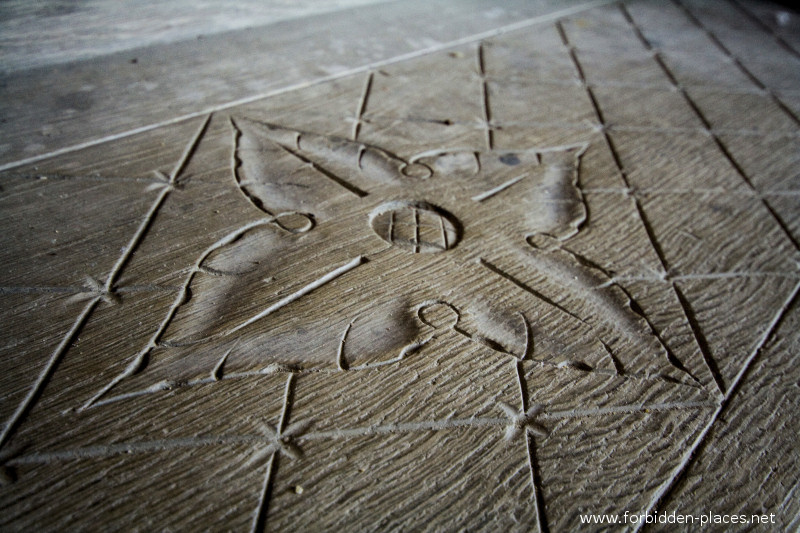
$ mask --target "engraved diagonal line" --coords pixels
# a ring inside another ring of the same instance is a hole
[[[232,334],[269,315],[273,313],[342,275],[368,261],[364,256],[358,256],[347,263],[337,268],[282,299],[233,328],[224,333],[225,336]]]
[[[363,115],[366,111],[367,105],[373,82],[374,74],[373,72],[369,72],[366,78],[365,84],[357,106],[355,118],[353,125],[352,136],[352,141],[357,141],[358,136],[362,125],[362,119]]]
[[[215,381],[221,381],[224,377],[224,366],[228,358],[232,352],[236,347],[241,339],[241,337],[236,339],[229,349],[228,348],[215,366],[211,372],[211,378]]]
[[[632,190],[631,185],[616,147],[607,130],[604,116],[597,100],[591,88],[587,85],[581,65],[563,26],[559,21],[555,25],[563,44],[568,50],[571,59],[581,82],[584,87],[595,113],[596,119],[602,128],[602,136],[616,166],[618,173],[624,184],[626,189]],[[665,274],[670,271],[664,253],[637,195],[631,195],[638,217]],[[694,334],[698,331],[694,326],[690,326],[696,343],[705,364],[711,374],[720,394],[724,394],[724,388],[721,376],[715,371],[717,367],[710,352],[706,350],[709,346]],[[681,305],[687,323],[691,322],[691,313],[683,304],[675,285],[673,281],[670,284],[673,294]],[[656,337],[670,355],[671,351],[662,340],[660,336]],[[623,5],[619,7],[627,14]]]
[[[545,504],[543,498],[543,486],[536,456],[535,436],[526,431],[525,438],[530,471],[532,488],[537,512],[537,528],[540,533],[549,533],[549,527],[545,511]]]
[[[162,127],[176,124],[211,113],[224,110],[332,81],[434,53],[526,28],[535,25],[545,23],[601,6],[610,4],[618,0],[593,0],[546,14],[517,22],[436,45],[423,49],[403,54],[357,67],[340,71],[335,74],[293,84],[271,91],[235,100],[216,106],[211,106],[200,111],[186,114],[167,120],[55,150],[50,152],[0,165],[0,171],[7,170],[116,140],[122,139]]]
[[[414,247],[414,253],[419,253],[420,249],[420,224],[419,211],[415,208],[413,209],[414,215],[414,239],[413,243]]]
[[[349,322],[344,331],[340,340],[339,346],[337,350],[336,358],[337,368],[339,370],[348,370],[349,366],[346,359],[345,352],[345,347],[348,335],[356,319],[354,319]]]
[[[286,428],[289,417],[294,383],[294,374],[289,373],[285,387],[283,406],[277,428],[279,434],[282,434]]]
[[[169,177],[169,187],[164,187],[161,191],[117,261],[107,279],[105,285],[105,289],[108,293],[113,289],[113,285],[146,233],[161,206],[171,191],[176,179],[185,167],[203,135],[211,119],[210,113],[198,129],[179,159]]]
[[[745,66],[738,56],[731,51],[717,36],[714,32],[703,23],[700,19],[696,17],[688,7],[679,0],[672,0],[674,4],[678,6],[689,20],[702,31],[703,31],[721,52],[731,59],[740,71],[755,85],[760,89],[766,92],[773,101],[796,125],[800,125],[800,120],[772,90],[768,87],[749,69]]]
[[[250,531],[254,533],[264,531],[266,523],[266,514],[269,498],[274,467],[276,462],[278,453],[277,450],[273,450],[270,455],[267,461],[265,473],[261,487],[259,499],[253,518]]]
[[[16,428],[21,419],[38,399],[45,386],[72,342],[78,335],[96,306],[102,299],[101,295],[89,301],[67,334],[56,348],[28,393],[12,415],[0,434],[0,448]],[[108,276],[104,289],[106,293],[110,293],[116,279],[145,234],[158,210],[172,188],[164,188],[156,199],[124,251],[118,259]],[[210,114],[199,129],[184,151],[170,176],[170,186],[174,183],[175,178],[181,172],[197,145],[210,120]]]
[[[711,124],[685,89],[677,81],[673,73],[662,59],[659,53],[654,53],[654,59],[670,82],[675,87],[698,118],[703,124],[717,147],[747,186],[759,196],[762,204],[767,210],[784,235],[796,250],[800,250],[800,243],[797,241],[786,223],[774,209],[770,203],[759,193],[752,180],[717,134],[711,130]],[[643,47],[648,51],[652,51],[653,47],[627,9],[623,4],[618,4],[619,8],[627,22],[635,32]],[[691,21],[691,13],[684,9]],[[677,2],[678,7],[683,7]]]
[[[36,380],[23,400],[18,404],[17,408],[6,423],[0,435],[0,449],[16,429],[20,421],[37,400],[59,363],[61,359],[86,322],[101,299],[100,295],[89,301],[70,329],[53,352]]]
[[[766,343],[773,335],[782,321],[789,308],[794,304],[800,289],[799,282],[778,310],[738,373],[733,379],[727,392],[706,425],[700,432],[692,444],[683,455],[680,462],[673,471],[670,477],[660,485],[651,499],[644,513],[649,515],[656,511],[671,493],[679,481],[685,474],[697,456],[698,452],[702,450],[712,428],[731,404],[732,397],[738,392],[740,384],[747,375],[755,361],[761,353]],[[644,524],[640,524],[635,531],[639,531]]]
[[[537,298],[576,319],[583,323],[587,323],[584,320],[556,302],[540,293],[522,281],[501,269],[483,258],[479,258],[478,263],[492,272],[509,281],[518,287],[531,294]]]
[[[367,196],[368,193],[355,186],[306,157],[297,151],[282,144],[276,143],[280,148],[309,165],[315,170],[324,176],[353,194],[361,198]]]
[[[524,174],[513,178],[498,186],[475,196],[471,198],[473,201],[480,202],[486,200],[511,187],[526,177],[528,175]]]
[[[523,362],[520,360],[513,360],[512,363],[514,367],[516,380],[518,386],[521,412],[526,413],[529,407],[529,402],[526,379],[525,380]]]
[[[725,385],[719,368],[715,360],[711,355],[711,347],[701,327],[693,307],[690,301],[683,293],[683,292],[673,280],[670,284],[680,303],[697,344],[700,348],[701,353],[707,366],[721,393],[725,394]]]

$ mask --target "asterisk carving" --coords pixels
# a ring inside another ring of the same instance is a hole
[[[296,444],[296,439],[309,429],[311,424],[308,420],[291,424],[282,431],[278,430],[265,423],[260,429],[262,433],[266,438],[267,444],[255,452],[249,460],[247,465],[259,462],[275,453],[284,455],[294,460],[300,460],[303,456],[303,450]]]
[[[520,412],[505,402],[498,402],[498,406],[505,412],[510,421],[506,428],[505,439],[509,441],[515,440],[520,435],[529,432],[538,436],[545,437],[549,434],[544,426],[536,422],[536,417],[543,412],[543,406],[537,404],[532,406],[525,412]]]

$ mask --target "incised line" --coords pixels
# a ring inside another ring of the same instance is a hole
[[[488,83],[485,66],[484,47],[484,42],[479,42],[477,48],[477,60],[478,72],[480,77],[481,97],[481,104],[484,116],[484,127],[485,131],[487,148],[493,151],[494,143],[494,139],[492,125],[492,118]]]
[[[261,489],[258,505],[255,511],[251,528],[251,532],[255,533],[259,533],[264,531],[266,523],[269,499],[270,499],[273,474],[277,467],[277,450],[273,450],[270,455],[267,465],[263,483]],[[287,415],[291,398],[294,376],[290,373],[287,378],[284,394],[283,404],[275,438],[280,439],[286,428]]]
[[[346,340],[355,320],[349,322],[345,329],[341,338],[337,353],[336,360],[338,370],[348,370],[348,365],[344,353]]]
[[[370,71],[367,75],[357,108],[352,131],[352,141],[357,141],[362,124],[362,118],[367,108],[368,100],[372,86],[374,76],[374,72]]]
[[[38,377],[23,400],[19,403],[16,409],[4,426],[0,438],[0,449],[4,446],[6,442],[16,429],[21,420],[37,400],[62,358],[78,335],[91,314],[103,297],[97,296],[88,302],[70,329],[52,353]]]
[[[542,428],[533,422],[533,418],[542,414],[542,406],[529,407],[528,391],[524,371],[523,360],[513,361],[515,373],[519,389],[520,405],[520,413],[525,413],[525,423],[533,425],[532,431],[528,431],[527,425],[523,427],[531,482],[531,486],[537,513],[537,529],[539,533],[549,533],[549,528],[547,520],[539,467],[536,454],[536,444],[534,434],[540,432]]]
[[[771,27],[769,26],[737,0],[729,0],[730,3],[740,11],[764,32],[772,36],[780,46],[784,48],[788,52],[798,58],[800,58],[800,53]]]
[[[598,102],[591,88],[587,86],[581,65],[577,57],[561,22],[556,22],[556,28],[562,40],[563,45],[568,48],[574,66],[590,100],[605,143],[611,155],[621,179],[626,189],[631,189],[631,184],[623,165],[618,151],[606,127],[606,122]],[[643,228],[660,263],[664,279],[669,271],[666,257],[638,196],[631,195],[635,209]],[[703,360],[713,377],[716,364],[709,364],[713,359],[710,353],[704,352],[704,347],[708,347],[694,334],[695,343],[702,354]],[[659,336],[659,341],[667,351],[670,363],[696,379],[672,353]],[[671,285],[673,294],[678,299],[688,324],[690,314],[677,294],[677,289],[673,281]],[[623,13],[628,13],[623,5],[618,4]],[[719,389],[719,381],[715,376],[714,381]],[[697,331],[691,327],[693,334]],[[638,31],[637,26],[632,27]],[[724,394],[720,388],[720,394]]]
[[[6,463],[11,466],[27,464],[42,464],[79,459],[92,459],[112,456],[218,445],[269,444],[269,439],[263,435],[221,435],[132,442],[90,446],[81,448],[30,453],[16,456]],[[472,418],[453,419],[375,425],[366,427],[303,433],[297,437],[298,441],[345,438],[426,431],[443,431],[467,427],[506,427],[509,422],[508,417],[498,418]],[[540,418],[550,420],[604,416],[622,413],[650,413],[676,410],[712,408],[718,405],[710,402],[683,402],[681,403],[637,404],[590,409],[575,409],[558,411],[542,412]]]
[[[232,334],[269,315],[304,296],[318,288],[332,281],[347,272],[363,264],[368,261],[366,257],[362,256],[358,256],[347,263],[333,270],[321,277],[282,299],[235,327],[222,334],[225,336]]]
[[[362,198],[368,195],[368,193],[350,183],[304,156],[296,150],[279,143],[274,143],[282,149],[308,165],[319,173],[333,182],[347,190],[351,193],[360,198]]]
[[[266,99],[361,73],[377,70],[382,67],[472,43],[529,27],[534,25],[546,23],[600,6],[611,4],[617,0],[593,0],[581,4],[517,22],[443,43],[419,50],[410,52],[357,67],[343,70],[334,74],[292,84],[267,92],[242,98],[170,119],[55,150],[42,154],[0,165],[0,171],[11,169],[102,144],[178,123],[220,111]]]
[[[476,261],[482,266],[501,277],[509,281],[518,287],[531,294],[549,305],[554,307],[582,323],[587,324],[584,320],[559,304],[540,293],[522,281],[501,269],[483,258],[480,258]]]
[[[800,243],[796,240],[788,226],[767,200],[760,195],[752,180],[718,135],[712,131],[710,122],[685,89],[677,80],[674,74],[664,61],[659,52],[655,52],[652,56],[675,89],[680,93],[687,104],[693,111],[704,127],[707,133],[746,185],[749,188],[759,195],[762,204],[770,214],[785,236],[792,244],[796,250],[800,251]],[[618,6],[625,19],[634,31],[645,49],[650,52],[654,50],[652,45],[643,33],[625,6],[621,2]],[[713,40],[717,39],[706,29],[705,33]],[[687,16],[691,21],[693,17],[689,11],[684,9]],[[693,23],[700,24],[700,28],[704,29],[701,22],[694,19]],[[723,46],[722,50],[735,60],[727,51]],[[800,124],[797,117],[792,116],[796,123]],[[678,0],[673,0],[678,6],[682,7]],[[763,86],[759,80],[754,81]]]
[[[241,337],[238,337],[231,346],[223,355],[215,366],[211,373],[211,378],[215,381],[219,381],[223,379],[224,375],[223,371],[226,361],[230,354],[236,347],[241,339]]]
[[[731,403],[732,397],[738,390],[741,383],[765,345],[777,329],[787,311],[794,303],[800,290],[800,281],[794,288],[787,299],[783,303],[769,324],[737,374],[732,381],[723,398],[716,408],[705,427],[701,430],[694,441],[682,456],[680,461],[673,471],[669,478],[658,487],[643,514],[652,514],[666,499],[686,472],[705,445],[711,429],[720,418]],[[644,524],[639,524],[635,531],[640,531]]]
[[[498,186],[475,196],[471,198],[473,201],[480,202],[488,199],[505,190],[519,182],[528,175],[524,174],[513,178]]]
[[[206,249],[191,268],[181,288],[162,322],[146,344],[131,361],[127,367],[108,384],[77,410],[81,411],[87,409],[124,379],[138,372],[146,366],[150,352],[158,346],[162,336],[173,319],[179,308],[185,303],[190,286],[196,274],[201,271],[201,265],[210,254],[221,247],[234,241],[251,229],[273,223],[277,223],[279,215],[277,216],[252,222],[227,235]]]
[[[176,180],[185,167],[203,135],[211,119],[210,113],[198,129],[192,139],[186,147],[171,173],[165,186],[161,191],[137,229],[135,233],[114,266],[105,283],[105,292],[112,292],[117,279],[133,253],[140,243],[161,206],[174,187]]]

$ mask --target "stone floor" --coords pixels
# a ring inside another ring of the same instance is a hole
[[[774,4],[745,0],[510,2],[428,0],[404,2],[325,2],[325,15],[266,13],[258,24],[196,36],[184,27],[169,39],[157,31],[100,53],[77,47],[71,62],[46,47],[3,56],[0,138],[0,419],[1,501],[3,530],[334,530],[537,531],[674,529],[629,515],[684,515],[711,520],[710,530],[797,530],[800,526],[799,480],[800,218],[800,15]],[[615,527],[584,522],[605,512],[620,519]]]

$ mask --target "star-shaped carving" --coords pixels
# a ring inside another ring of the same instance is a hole
[[[296,444],[295,440],[308,430],[311,425],[310,421],[304,421],[291,424],[282,431],[274,428],[268,424],[264,424],[260,429],[267,441],[266,445],[255,452],[248,461],[247,465],[259,462],[275,453],[284,455],[294,460],[300,460],[303,456],[303,450]]]
[[[89,299],[98,298],[107,303],[112,304],[118,304],[121,302],[121,298],[119,294],[111,290],[106,287],[93,277],[87,275],[85,278],[85,291],[79,292],[69,298],[70,301],[81,301]]]
[[[506,426],[505,439],[509,441],[514,440],[522,434],[529,432],[537,436],[545,437],[549,434],[545,427],[536,421],[536,417],[543,412],[543,405],[532,405],[526,412],[520,412],[505,402],[498,402],[498,406],[505,412],[511,422]]]
[[[447,149],[424,152],[404,159],[379,146],[300,131],[237,117],[231,123],[235,133],[235,180],[244,197],[266,217],[237,229],[205,250],[187,276],[182,292],[160,330],[138,356],[136,371],[128,371],[103,392],[134,376],[132,387],[141,388],[155,379],[189,380],[225,365],[225,372],[256,372],[277,362],[298,370],[323,367],[342,371],[401,361],[406,354],[427,342],[430,332],[416,314],[425,301],[440,300],[472,316],[471,325],[455,330],[494,351],[553,365],[688,384],[698,382],[674,356],[614,278],[590,260],[570,251],[569,242],[586,223],[587,209],[578,181],[579,161],[586,144],[518,150]]]

